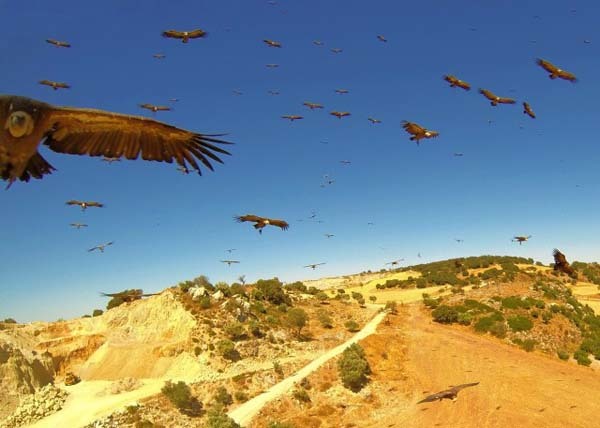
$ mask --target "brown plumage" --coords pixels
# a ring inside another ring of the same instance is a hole
[[[346,89],[336,89],[335,92],[339,94],[346,94],[350,92]]]
[[[430,395],[417,403],[418,404],[426,402],[432,402],[437,400],[441,401],[443,399],[451,399],[452,401],[456,401],[458,393],[463,389],[469,387],[475,386],[479,384],[479,381],[474,383],[470,383],[458,385],[446,390]]]
[[[336,54],[340,53],[344,50],[340,48],[333,48],[329,50],[332,50],[330,51]]]
[[[306,106],[312,110],[318,108],[318,109],[322,109],[323,107],[323,105],[318,103],[306,102],[304,102],[303,105]]]
[[[519,242],[520,245],[524,242],[528,241],[531,237],[531,235],[527,235],[529,236],[513,236],[515,237],[511,240],[514,242]]]
[[[483,95],[489,100],[490,100],[490,104],[493,106],[497,106],[499,104],[515,104],[516,102],[515,100],[510,98],[500,97],[496,95],[490,91],[485,89],[479,89],[479,93]]]
[[[200,29],[194,29],[196,30],[189,31],[167,30],[162,32],[162,36],[166,38],[171,38],[180,39],[184,43],[188,43],[190,39],[202,38],[207,37],[208,33]]]
[[[142,108],[147,109],[155,113],[155,112],[160,111],[171,111],[172,109],[171,107],[165,106],[159,106],[147,103],[146,103],[138,105]]]
[[[70,200],[66,202],[66,205],[75,205],[80,206],[83,211],[89,207],[96,207],[100,208],[104,207],[104,204],[94,201],[84,201],[74,200]]]
[[[554,271],[560,271],[569,275],[572,276],[576,273],[575,272],[566,259],[565,255],[557,249],[554,249],[553,253],[554,261],[555,261],[554,266]]]
[[[52,87],[54,90],[63,89],[67,89],[71,87],[69,84],[62,82],[58,82],[47,80],[42,80],[38,82],[40,84]]]
[[[239,222],[252,222],[256,223],[252,226],[256,229],[262,234],[262,229],[268,225],[279,227],[283,230],[287,230],[289,228],[289,224],[285,220],[274,219],[262,217],[255,215],[249,214],[247,215],[233,217]]]
[[[303,116],[297,115],[283,115],[282,118],[287,119],[293,122],[293,121],[303,119]]]
[[[524,107],[523,113],[526,114],[532,118],[535,119],[536,117],[535,113],[533,111],[530,106],[527,102],[523,102],[523,109]]]
[[[46,42],[55,46],[58,47],[70,48],[72,46],[68,42],[60,41],[53,39],[46,39]]]
[[[314,271],[316,267],[322,265],[327,264],[324,262],[320,263],[311,264],[303,266],[305,268],[312,268]]]
[[[153,58],[158,59],[165,59],[166,57],[166,55],[164,54],[152,54]]]
[[[339,119],[341,119],[343,117],[349,116],[352,114],[349,112],[345,112],[333,111],[329,113],[334,116],[335,116]]]
[[[115,293],[105,293],[101,292],[100,295],[107,297],[119,297],[125,301],[125,302],[129,302],[140,299],[143,297],[150,296],[158,295],[159,293],[144,294],[142,289],[133,289]]]
[[[406,121],[402,121],[404,130],[413,136],[409,137],[411,141],[416,141],[417,144],[419,144],[421,139],[425,139],[437,137],[439,134],[439,132],[426,129],[415,123]]]
[[[267,44],[270,47],[282,48],[282,44],[280,42],[268,39],[264,39],[263,42]]]
[[[557,67],[551,63],[545,60],[538,58],[536,61],[536,63],[550,73],[548,78],[553,79],[559,78],[570,81],[573,83],[577,82],[578,80],[574,74],[561,69]]]
[[[87,250],[89,252],[91,252],[96,250],[100,250],[101,254],[102,252],[103,254],[105,247],[112,245],[113,245],[114,241],[111,241],[104,244],[97,245]]]
[[[368,120],[373,124],[377,124],[381,123],[381,120],[375,118],[369,117]]]
[[[470,84],[466,82],[459,79],[452,75],[445,75],[444,74],[443,79],[449,83],[450,83],[450,87],[459,87],[465,90],[469,91],[471,88]]]
[[[114,113],[100,110],[56,106],[28,98],[11,95],[0,95],[0,178],[9,181],[9,186],[17,179],[28,182],[31,177],[40,179],[46,174],[50,174],[54,169],[38,152],[38,147],[42,144],[59,153],[133,159],[137,159],[140,154],[144,160],[172,163],[174,161],[185,167],[187,162],[200,174],[199,160],[208,169],[213,170],[210,160],[223,163],[215,153],[231,154],[216,145],[221,144],[232,144],[215,138],[222,135],[208,135],[198,134],[147,118]]]

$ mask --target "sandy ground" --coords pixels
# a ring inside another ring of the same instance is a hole
[[[255,397],[241,405],[234,410],[229,412],[229,416],[241,425],[246,426],[252,419],[263,407],[267,403],[286,393],[293,387],[295,383],[299,382],[305,377],[319,368],[326,362],[332,358],[340,354],[350,345],[357,342],[374,333],[378,325],[385,318],[386,313],[382,312],[377,315],[359,332],[346,342],[332,349],[301,369],[293,375],[288,377],[265,392]]]

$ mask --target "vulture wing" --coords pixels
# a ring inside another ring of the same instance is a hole
[[[162,33],[163,38],[164,37],[169,38],[183,38],[183,33],[179,31],[175,30],[167,30]]]
[[[240,216],[233,217],[239,222],[260,222],[265,220],[265,218],[255,215],[250,215],[252,214],[248,215]]]
[[[532,118],[535,119],[536,117],[535,113],[532,110],[530,106],[527,102],[523,102],[524,111],[523,112]]]
[[[276,219],[268,219],[269,223],[269,224],[274,226],[279,227],[283,230],[287,230],[289,228],[289,224],[285,221]]]
[[[479,384],[479,382],[476,382],[472,383],[468,383],[455,386],[450,389],[450,391],[457,392],[465,388],[475,386]]]
[[[561,265],[568,264],[567,260],[565,255],[557,249],[554,249],[553,255],[555,262],[556,265]]]
[[[198,38],[205,37],[209,34],[208,33],[200,29],[196,29],[196,30],[191,31],[188,33],[188,37],[191,38]]]
[[[436,393],[428,396],[422,400],[416,403],[418,404],[427,402],[431,402],[435,401],[440,400],[448,396],[448,391],[441,391],[443,392]]]
[[[407,132],[411,134],[416,135],[424,134],[426,131],[424,128],[415,123],[406,121],[403,121],[403,127]]]
[[[81,205],[83,202],[82,201],[74,200],[70,200],[65,203],[68,205]]]
[[[538,58],[536,61],[536,63],[547,71],[553,74],[558,74],[559,69],[551,63],[542,59]]]
[[[558,73],[558,77],[562,78],[562,79],[571,81],[572,82],[577,82],[577,80],[576,76],[572,73],[562,70],[561,69]]]
[[[479,93],[485,96],[487,99],[492,100],[492,101],[497,99],[497,96],[493,93],[490,91],[486,89],[479,89]]]
[[[505,104],[515,104],[516,102],[514,99],[510,98],[503,97],[499,97],[497,100],[498,103]]]

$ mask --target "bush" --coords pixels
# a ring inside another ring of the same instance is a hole
[[[329,298],[327,294],[326,293],[321,291],[322,292],[318,292],[315,296],[318,300],[322,302],[326,302]]]
[[[283,285],[276,277],[272,279],[266,280],[259,279],[255,284],[255,290],[254,297],[260,300],[265,300],[275,305],[285,304],[289,306],[292,304],[291,300],[284,290]]]
[[[301,388],[297,389],[292,392],[292,396],[299,401],[302,402],[306,403],[311,401],[307,391],[305,389]]]
[[[125,301],[122,297],[118,296],[115,296],[108,302],[107,307],[106,309],[109,310],[113,308],[117,307],[124,303],[125,303]]]
[[[196,398],[192,396],[190,388],[185,382],[181,381],[174,383],[170,381],[166,381],[161,391],[180,411],[186,414],[195,416],[199,415],[202,409],[202,405]]]
[[[295,425],[294,425],[290,423],[274,422],[270,422],[267,427],[268,428],[295,428]]]
[[[234,343],[230,340],[225,339],[218,342],[217,345],[217,350],[220,355],[226,359],[233,361],[236,361],[240,359],[240,354],[235,348]]]
[[[501,339],[505,338],[507,334],[507,329],[506,324],[502,321],[495,321],[488,329],[489,333]]]
[[[103,314],[103,311],[99,309],[95,309],[92,314],[93,317],[99,316]]]
[[[206,426],[208,428],[242,428],[239,424],[232,419],[225,413],[224,414],[223,409],[216,408],[209,411]]]
[[[236,401],[242,403],[248,401],[249,397],[247,393],[242,391],[237,391],[234,393],[234,397]]]
[[[360,391],[368,382],[368,376],[371,372],[370,368],[363,349],[359,344],[353,344],[344,350],[341,357],[338,361],[338,371],[344,386],[354,392]]]
[[[557,353],[558,357],[562,360],[566,360],[565,361],[569,359],[569,354],[567,351],[563,350],[558,350]]]
[[[520,346],[521,346],[521,348],[528,352],[532,352],[534,349],[536,343],[538,343],[535,340],[531,339],[528,339],[524,340]]]
[[[574,354],[574,358],[575,358],[578,364],[582,365],[587,366],[591,365],[591,360],[587,352],[580,349],[578,349]]]
[[[306,325],[308,321],[308,315],[303,309],[299,308],[291,308],[287,313],[286,319],[288,324],[291,328],[296,330],[296,334],[298,337],[301,335],[301,331]]]
[[[384,309],[392,314],[397,314],[397,305],[395,301],[388,301],[385,306]]]
[[[369,300],[374,304],[376,302],[377,298],[376,296],[371,295],[370,297],[369,295]]]
[[[347,330],[351,332],[355,332],[359,330],[360,328],[359,324],[356,321],[352,320],[348,320],[344,325],[344,326]]]
[[[503,316],[499,313],[494,313],[492,315],[480,318],[474,325],[475,330],[482,333],[490,331],[494,323],[499,322],[504,320]]]
[[[458,321],[458,311],[453,307],[445,305],[441,305],[432,311],[433,320],[439,323],[450,324]]]
[[[247,338],[247,334],[245,330],[244,325],[238,322],[236,322],[226,326],[224,330],[231,340],[236,341],[242,340]]]
[[[424,305],[432,309],[434,309],[438,307],[440,302],[438,299],[435,299],[427,297],[423,299],[423,301]]]
[[[278,361],[274,361],[273,364],[273,368],[275,372],[279,377],[283,378],[285,374],[284,373],[283,368],[279,362]]]
[[[470,313],[466,312],[459,314],[457,320],[459,324],[464,325],[470,325],[472,321],[473,317]]]
[[[517,315],[510,317],[507,319],[509,327],[515,332],[526,331],[533,329],[533,322],[527,317]]]
[[[217,391],[213,399],[215,403],[223,408],[226,408],[233,403],[233,400],[232,396],[227,390],[224,386],[220,386],[217,390]]]
[[[201,296],[198,302],[201,309],[209,309],[211,306],[211,301],[210,297],[205,295],[206,296]]]
[[[321,310],[317,312],[317,316],[319,321],[324,328],[331,328],[333,327],[332,320],[328,313],[325,310]]]

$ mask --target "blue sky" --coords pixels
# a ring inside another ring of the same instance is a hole
[[[215,281],[233,281],[243,273],[249,281],[274,276],[286,281],[380,269],[394,259],[405,258],[407,264],[468,255],[509,254],[550,262],[552,249],[558,246],[571,260],[598,261],[600,148],[597,142],[600,51],[599,4],[593,1],[476,2],[472,1],[278,1],[274,6],[263,0],[177,1],[35,1],[27,3],[0,1],[1,93],[26,96],[58,105],[98,108],[122,113],[145,115],[138,103],[164,104],[175,97],[174,111],[157,114],[156,119],[200,133],[228,133],[232,155],[201,176],[180,174],[173,165],[138,160],[107,164],[96,158],[61,155],[42,147],[41,154],[59,171],[0,193],[0,316],[26,321],[75,317],[107,304],[97,293],[140,287],[151,293],[203,273]],[[249,213],[288,220],[289,231],[267,228],[261,236],[248,224],[235,223],[232,216]],[[415,145],[400,126],[403,119],[440,131],[440,137]],[[533,61],[539,56],[579,76],[578,84],[551,79]],[[189,30],[202,27],[209,36],[186,44],[159,35],[166,29]],[[518,100],[518,104],[493,107],[476,91],[479,86]],[[105,208],[82,210],[64,205],[69,198],[105,202]],[[441,77],[451,73],[473,84],[470,92],[448,87]],[[68,82],[73,88],[59,92],[37,84],[42,79]],[[71,42],[72,49],[58,49],[44,42],[47,37]],[[520,102],[528,100],[538,117],[535,121],[522,114]],[[521,246],[509,241],[516,234],[533,234],[531,241]],[[85,251],[93,245],[114,240],[104,254]],[[312,111],[301,105],[305,100],[324,104],[325,109]],[[333,110],[349,111],[353,115],[339,120],[328,113]],[[299,113],[305,119],[291,123],[279,116]],[[264,45],[263,38],[282,42],[281,50]],[[72,230],[70,222],[89,223],[88,229]],[[327,261],[314,272],[301,266]],[[242,262],[230,267],[218,261],[229,258]],[[321,189],[325,173],[336,181]],[[321,223],[307,221],[314,209]],[[368,116],[379,118],[383,123],[371,126]],[[153,59],[153,53],[165,53],[165,60]],[[348,95],[335,94],[337,88],[349,89]],[[379,33],[389,39],[386,44],[376,39]]]

